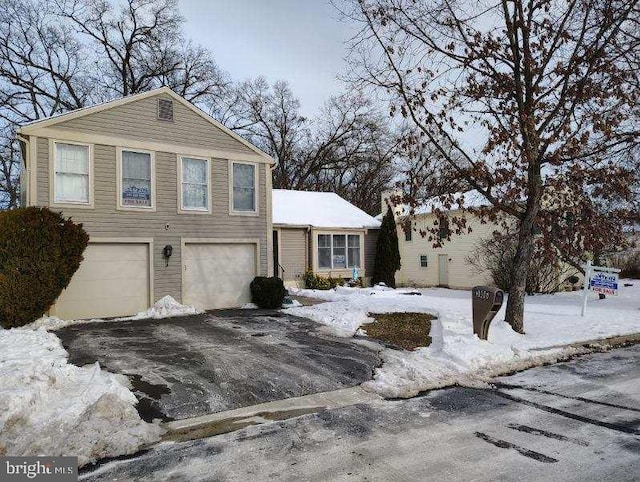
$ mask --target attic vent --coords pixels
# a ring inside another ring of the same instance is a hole
[[[166,99],[158,99],[158,119],[168,121],[173,121],[173,101]]]

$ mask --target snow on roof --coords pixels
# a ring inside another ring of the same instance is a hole
[[[475,190],[471,190],[464,192],[458,192],[451,195],[453,200],[458,201],[462,196],[464,208],[476,208],[489,205],[489,202],[482,194]],[[436,209],[440,209],[442,211],[454,211],[460,209],[460,205],[458,202],[453,202],[450,208],[446,208],[441,201],[439,197],[435,197],[429,200],[428,200],[421,206],[416,207],[415,214],[428,214],[432,212]]]
[[[331,192],[317,192],[273,189],[273,223],[278,225],[309,226],[320,228],[380,228],[380,222],[374,218],[336,194]]]
[[[413,215],[423,215],[432,213],[436,209],[443,211],[454,211],[460,209],[460,205],[456,202],[453,202],[450,208],[446,208],[441,201],[440,195],[432,198],[425,200],[423,204],[415,207]],[[476,208],[489,205],[489,202],[482,194],[475,190],[470,190],[465,192],[459,192],[451,194],[453,200],[457,200],[463,197],[463,204],[465,208]],[[400,216],[408,215],[410,211],[410,206],[403,204],[396,207],[399,208]],[[380,213],[376,218],[381,220],[384,214]]]

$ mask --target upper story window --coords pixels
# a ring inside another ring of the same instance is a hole
[[[53,180],[54,188],[54,192],[53,199],[54,203],[90,204],[90,149],[89,145],[54,142],[54,176]]]
[[[412,239],[412,225],[411,221],[407,221],[404,226],[405,241],[410,242]]]
[[[447,218],[442,216],[439,220],[439,225],[438,232],[439,238],[440,240],[447,239],[449,235],[449,222]]]
[[[188,157],[181,157],[181,204],[182,210],[191,211],[201,211],[208,212],[210,209],[210,177],[209,160],[205,159]]]
[[[154,204],[153,201],[154,194],[153,177],[153,157],[151,152],[122,149],[120,153],[120,206],[124,208],[152,208]]]
[[[318,258],[318,267],[321,269],[341,269],[352,268],[361,266],[361,250],[360,246],[361,236],[357,235],[333,234],[318,234],[317,254]]]
[[[232,197],[231,201],[232,205],[232,211],[242,213],[255,213],[258,211],[257,206],[257,180],[256,165],[251,163],[232,162]]]

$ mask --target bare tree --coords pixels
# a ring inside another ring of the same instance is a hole
[[[274,187],[285,189],[306,189],[318,191],[334,191],[369,213],[378,213],[380,193],[393,179],[393,163],[400,142],[382,115],[374,109],[369,100],[357,93],[332,98],[325,104],[317,118],[309,119],[301,115],[299,102],[285,81],[276,82],[271,86],[263,77],[238,85],[232,127],[277,159],[279,163],[274,170]]]
[[[543,248],[549,252],[570,252],[574,244],[580,252],[595,250],[604,238],[623,243],[621,224],[632,214],[628,208],[634,174],[618,159],[638,142],[637,63],[640,39],[638,33],[639,1],[629,0],[493,0],[480,2],[448,0],[353,0],[345,14],[362,23],[362,32],[353,41],[354,81],[391,94],[391,114],[398,114],[410,121],[419,133],[419,143],[434,145],[458,176],[487,199],[491,206],[477,211],[485,219],[510,218],[516,225],[517,242],[506,319],[516,331],[523,332],[524,297],[536,236],[542,236]],[[604,217],[601,202],[614,206]],[[472,128],[475,139],[465,137]],[[444,196],[442,201],[452,203],[451,197]]]

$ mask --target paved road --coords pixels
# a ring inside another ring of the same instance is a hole
[[[69,354],[69,362],[80,366],[97,362],[108,371],[127,375],[139,400],[138,409],[142,417],[148,421],[158,418],[164,421],[188,418],[282,399],[354,386],[372,378],[374,368],[381,363],[375,343],[358,343],[351,339],[333,337],[322,333],[322,325],[306,319],[271,310],[225,310],[196,315],[156,320],[123,321],[72,325],[56,332]]]
[[[638,480],[640,472],[640,345],[587,356],[565,363],[539,368],[497,379],[495,386],[484,388],[454,388],[434,391],[410,400],[375,402],[322,412],[280,422],[246,428],[229,434],[183,443],[165,443],[135,458],[109,463],[83,475],[83,480],[199,481],[220,480],[339,480],[352,481],[375,480],[538,480],[615,481]]]

